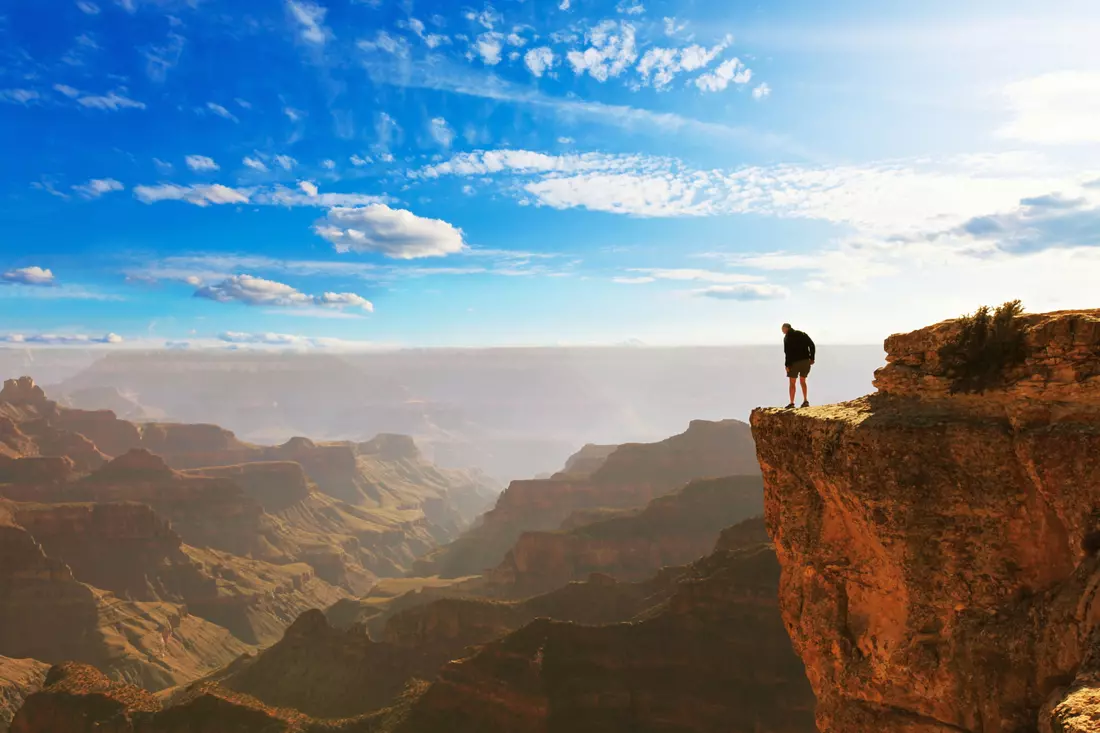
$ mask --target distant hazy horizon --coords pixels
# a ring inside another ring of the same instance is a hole
[[[651,442],[683,431],[691,420],[746,419],[753,407],[785,403],[786,385],[781,344],[767,346],[467,348],[428,348],[341,354],[214,350],[156,351],[81,349],[0,349],[0,369],[6,378],[32,375],[54,399],[85,409],[112,409],[126,419],[214,423],[232,430],[242,438],[256,443],[278,443],[300,434],[317,440],[365,440],[385,432],[413,435],[427,454],[444,466],[479,467],[502,482],[552,472],[585,443]],[[885,362],[882,346],[819,344],[819,359],[811,376],[811,400],[817,404],[851,399],[870,392],[873,370]]]

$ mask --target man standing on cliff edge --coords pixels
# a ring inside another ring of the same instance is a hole
[[[809,335],[802,331],[794,329],[789,323],[784,323],[781,328],[784,335],[785,366],[789,382],[789,388],[790,402],[786,409],[791,409],[795,407],[796,385],[796,379],[800,380],[802,393],[804,400],[801,407],[809,407],[806,379],[815,360],[816,347]]]

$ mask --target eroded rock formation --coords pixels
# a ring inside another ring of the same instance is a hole
[[[9,725],[15,713],[22,705],[25,698],[42,687],[49,665],[30,659],[16,659],[0,656],[0,733],[7,733]]]
[[[521,536],[502,564],[485,575],[485,579],[492,592],[518,597],[544,592],[595,573],[605,574],[619,580],[639,581],[649,577],[664,567],[684,565],[708,553],[723,529],[750,517],[760,515],[763,509],[762,480],[757,476],[732,476],[723,478],[696,480],[677,492],[652,500],[644,509],[624,512],[554,532],[526,532]]]
[[[817,694],[820,730],[854,733],[1004,733],[1099,730],[1095,643],[1100,617],[1100,560],[1095,555],[1100,534],[1100,310],[1022,316],[1026,359],[1003,372],[1003,383],[980,394],[956,393],[938,352],[959,330],[957,320],[886,339],[887,365],[875,374],[876,395],[844,404],[793,411],[757,410],[751,420],[765,481],[767,522],[783,569],[780,596],[785,622]]]
[[[570,474],[565,478],[513,481],[478,525],[457,540],[442,547],[414,566],[414,573],[421,576],[438,575],[451,578],[477,574],[500,563],[523,532],[556,530],[574,512],[592,509],[630,509],[644,507],[650,500],[677,490],[693,479],[737,475],[759,475],[748,425],[735,419],[717,422],[693,421],[684,433],[657,443],[622,445],[605,457],[600,465],[588,476]]]

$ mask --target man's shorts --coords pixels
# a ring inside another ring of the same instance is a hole
[[[811,368],[811,363],[809,359],[802,359],[804,360],[797,361],[786,367],[788,377],[792,378],[799,377],[805,377],[809,375]]]

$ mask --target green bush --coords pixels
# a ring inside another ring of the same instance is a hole
[[[952,380],[951,392],[981,393],[988,389],[1003,386],[1006,372],[1026,360],[1026,351],[1024,327],[1019,317],[1023,312],[1020,300],[1004,303],[993,312],[988,306],[981,307],[974,313],[960,318],[960,329],[955,339],[940,348],[938,354],[947,376]]]

